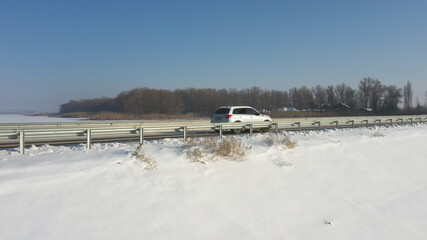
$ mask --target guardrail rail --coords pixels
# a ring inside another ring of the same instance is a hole
[[[427,115],[406,115],[402,116],[373,116],[365,117],[299,118],[275,119],[271,122],[235,123],[211,123],[207,120],[191,121],[152,122],[138,121],[96,122],[54,123],[1,124],[0,125],[0,148],[10,148],[19,147],[19,152],[24,155],[26,146],[49,144],[55,145],[68,144],[86,143],[89,150],[93,142],[133,141],[138,140],[141,144],[146,139],[153,139],[177,137],[181,137],[186,141],[188,137],[207,136],[215,136],[223,137],[224,132],[235,129],[240,129],[247,130],[251,135],[256,130],[265,130],[272,131],[276,133],[281,130],[290,131],[317,130],[335,128],[347,128],[377,126],[400,124],[408,124],[423,123],[427,122]]]

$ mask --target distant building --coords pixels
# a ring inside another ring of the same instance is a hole
[[[373,112],[372,108],[362,108],[358,111],[365,112]]]
[[[350,106],[346,105],[348,104],[343,103],[339,103],[335,106],[335,110],[339,112],[345,112],[350,110]]]

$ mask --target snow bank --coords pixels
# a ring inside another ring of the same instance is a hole
[[[69,147],[46,146],[29,148],[24,156],[18,154],[17,150],[0,150],[0,239],[353,239],[427,239],[427,173],[427,163],[425,155],[427,131],[427,125],[401,127],[336,130],[313,132],[289,133],[298,146],[290,150],[265,144],[269,134],[238,137],[249,146],[245,162],[222,160],[205,164],[191,162],[185,156],[186,145],[179,139],[169,139],[147,142],[142,148],[145,154],[157,161],[157,170],[145,171],[142,163],[130,155],[137,148],[137,143],[118,143],[94,144],[93,150],[87,150],[84,145]]]

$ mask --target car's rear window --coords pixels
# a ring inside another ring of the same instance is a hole
[[[230,112],[230,108],[220,108],[216,110],[215,113],[216,114],[228,114]]]

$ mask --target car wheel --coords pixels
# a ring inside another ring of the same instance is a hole
[[[235,134],[240,134],[242,131],[242,129],[232,129],[232,132]]]
[[[266,127],[268,128],[262,128],[261,127],[260,132],[269,132],[270,128]],[[268,120],[264,120],[265,123],[269,123],[272,121]]]
[[[261,128],[260,130],[261,134],[263,132],[269,132],[269,128]]]

